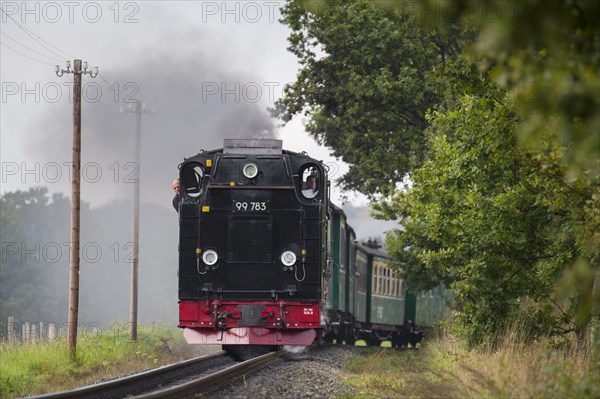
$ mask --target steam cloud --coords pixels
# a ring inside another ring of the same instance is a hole
[[[131,97],[146,102],[148,108],[157,110],[153,115],[144,114],[142,118],[141,189],[142,201],[168,205],[171,194],[170,181],[178,174],[177,165],[186,157],[196,154],[201,149],[222,148],[223,138],[273,138],[274,122],[267,113],[268,88],[251,76],[240,76],[227,71],[226,67],[214,62],[199,50],[182,52],[176,57],[171,56],[174,52],[152,48],[145,52],[151,56],[134,57],[138,62],[102,75],[114,87],[118,87],[123,99],[137,87],[140,91]],[[115,198],[125,199],[131,196],[131,184],[122,184],[134,169],[125,169],[125,163],[134,161],[133,148],[134,144],[135,114],[120,114],[119,105],[127,109],[128,104],[110,102],[115,92],[99,77],[93,80],[86,75],[83,83],[100,83],[105,97],[100,102],[83,104],[82,117],[82,164],[97,163],[102,167],[102,178],[95,182],[96,168],[92,168],[93,177],[82,182],[82,198],[97,204],[97,198],[106,203]],[[41,162],[67,162],[71,160],[71,140],[72,134],[70,104],[63,103],[50,108],[37,128],[44,130],[42,141],[31,142],[30,152]],[[90,87],[90,98],[95,98],[95,91]],[[255,87],[263,88],[258,97]],[[243,87],[249,83],[250,88],[244,92]],[[134,86],[125,87],[131,81]],[[66,184],[63,191],[69,192]],[[219,91],[211,95],[215,88]]]

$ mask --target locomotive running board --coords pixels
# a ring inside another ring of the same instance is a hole
[[[312,344],[316,337],[316,329],[298,330],[280,330],[261,328],[238,327],[225,330],[202,329],[188,328],[184,328],[184,336],[188,344],[208,344],[231,345],[300,345],[304,346]]]

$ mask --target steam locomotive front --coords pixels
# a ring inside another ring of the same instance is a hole
[[[321,163],[305,155],[282,151],[280,140],[225,140],[224,149],[201,153],[185,160],[180,166],[181,196],[180,206],[179,291],[180,326],[188,343],[234,345],[307,345],[312,343],[320,326],[320,312],[326,251],[326,232],[327,184],[326,171]]]

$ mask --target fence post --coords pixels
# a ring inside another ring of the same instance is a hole
[[[44,333],[44,322],[39,322],[39,327],[38,342],[42,342],[46,341],[46,337]]]
[[[15,344],[16,336],[15,338],[14,323],[14,317],[9,315],[8,320],[7,330],[8,342],[9,346],[13,346]]]
[[[32,323],[31,326],[31,344],[35,344],[38,342],[37,337],[37,325],[34,323]]]
[[[22,338],[21,341],[24,345],[27,341],[27,323],[22,323],[21,334]]]
[[[57,332],[57,328],[55,323],[50,323],[48,326],[48,337],[47,337],[49,341],[54,341],[57,337],[58,333]]]

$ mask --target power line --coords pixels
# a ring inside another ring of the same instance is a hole
[[[104,92],[100,91],[100,97],[98,102],[100,102],[106,105],[116,105],[118,104],[114,102],[114,99],[112,99],[105,95]],[[103,99],[105,100],[107,101],[103,101]],[[101,87],[100,88],[101,90]]]
[[[109,94],[105,94],[104,90],[101,93],[101,98],[109,102],[108,104],[104,101],[101,101],[102,103],[109,105],[116,105],[120,102],[125,103],[129,103],[131,104],[137,102],[132,99],[127,99],[122,95],[120,93],[120,85],[116,81],[112,83],[104,77],[102,73],[99,72],[98,75],[101,79],[101,88],[104,88],[108,90]]]
[[[109,102],[104,101],[102,100],[106,98],[103,94],[94,101],[89,101],[91,100],[86,101],[87,103],[96,104],[100,103],[104,105],[109,105],[107,106],[116,105]]]
[[[99,75],[101,78],[105,83],[110,91],[113,91],[117,96],[121,102],[125,102],[125,98],[120,95],[119,92],[118,88],[117,86],[117,90],[113,90],[112,87],[114,84],[115,83],[111,84],[107,79],[104,78],[103,74],[99,73]]]
[[[101,99],[106,97],[102,96],[99,101],[101,103],[105,105],[112,106],[117,105],[114,103],[106,102]]]
[[[101,74],[99,74],[101,78],[105,83],[106,81],[106,83],[110,88],[110,82],[109,82],[104,78],[103,74],[99,73]]]
[[[112,86],[110,82],[106,79],[104,78],[103,74],[99,73],[99,75],[102,80],[105,84],[107,88],[111,91],[113,91],[111,87]],[[117,91],[114,91],[114,93],[118,96],[120,100],[123,100],[119,94],[117,89]],[[114,100],[114,95],[113,98]]]
[[[97,95],[92,98],[88,97],[87,94],[87,87],[84,93],[84,97],[86,101],[85,102],[90,104],[101,103],[107,105],[115,105],[117,104],[113,100],[106,96],[101,85],[98,84],[97,89]]]
[[[9,46],[3,42],[0,41],[0,44],[6,47],[20,55],[34,61],[45,65],[52,66],[54,65],[52,64],[38,60],[20,52]]]
[[[65,55],[69,56],[66,58],[75,58],[75,57],[55,46],[49,42],[43,39],[22,25],[17,21],[10,15],[5,12],[1,6],[0,11],[8,17],[22,30],[28,35],[34,39],[39,44],[47,50],[62,59]],[[42,41],[57,50],[63,53],[63,55],[57,53],[43,44]]]
[[[7,37],[11,40],[23,47],[41,56],[55,61],[61,62],[64,61],[54,57],[51,57],[40,52],[25,45],[21,43],[20,42],[4,32],[0,31],[0,35],[1,34]]]

